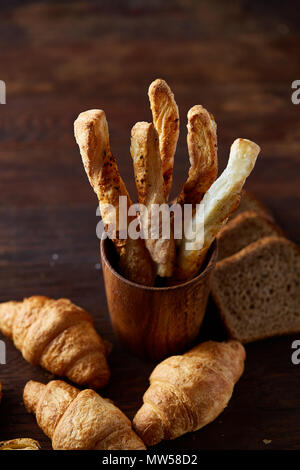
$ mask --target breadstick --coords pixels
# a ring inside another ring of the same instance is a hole
[[[246,139],[236,139],[231,147],[228,165],[221,175],[211,186],[204,196],[186,230],[184,235],[188,235],[187,239],[184,237],[180,244],[176,270],[176,277],[181,280],[192,278],[198,272],[210,246],[221,228],[226,222],[231,213],[237,208],[240,200],[241,191],[246,179],[251,172],[255,164],[260,149],[258,145]],[[197,232],[192,240],[190,240],[190,235],[195,224],[196,217],[203,212],[204,220],[204,225],[203,244],[199,248],[199,241]]]
[[[80,149],[83,163],[90,182],[98,198],[102,217],[105,224],[110,225],[114,223],[114,213],[108,205],[114,206],[116,213],[116,225],[115,230],[117,235],[119,231],[119,223],[120,219],[119,208],[119,196],[127,196],[130,205],[131,202],[125,185],[119,173],[116,161],[111,152],[110,148],[108,126],[104,111],[100,110],[90,110],[80,114],[74,124],[75,137]],[[115,238],[114,242],[119,253],[125,248],[126,243],[126,239]]]
[[[200,105],[196,105],[189,110],[188,115],[188,130],[187,141],[190,163],[190,168],[188,178],[179,197],[177,202],[181,204],[198,204],[216,178],[218,169],[217,150],[217,143],[216,124],[213,115]]]
[[[120,237],[121,221],[122,216],[128,227],[130,220],[128,216],[128,209],[132,204],[124,182],[121,177],[114,157],[111,152],[109,138],[108,125],[104,111],[100,110],[90,110],[80,114],[74,124],[75,136],[77,142],[79,146],[84,166],[91,185],[98,197],[102,218],[105,225],[111,228],[115,225],[113,232],[113,241],[120,256],[120,267],[123,273],[129,280],[146,285],[154,285],[154,274],[151,260],[141,239],[133,240]],[[119,196],[127,196],[127,208],[125,216],[120,213],[119,202]]]
[[[179,135],[179,113],[178,108],[171,90],[165,81],[161,79],[158,79],[151,83],[148,92],[153,119],[153,123],[158,133],[160,154],[162,163],[162,172],[164,180],[165,192],[166,201],[167,201],[172,183],[174,160],[174,156]]]
[[[164,189],[164,185],[157,133],[152,123],[139,122],[132,128],[131,137],[131,154],[133,161],[136,184],[139,204],[143,204],[147,209],[147,214],[141,213],[141,223],[144,231],[148,232],[146,236],[145,243],[150,253],[153,260],[157,266],[157,274],[163,277],[168,277],[172,274],[175,255],[175,249],[174,240],[171,227],[169,227],[169,234],[168,238],[162,238],[162,224],[159,225],[157,235],[160,237],[156,239],[150,237],[154,230],[152,223],[151,216],[154,210],[153,205],[158,205],[165,204],[165,214],[169,217],[169,210],[166,201]]]

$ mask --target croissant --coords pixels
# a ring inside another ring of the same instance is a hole
[[[150,377],[150,385],[143,398],[144,403],[134,418],[133,425],[138,435],[142,438],[146,445],[150,446],[158,443],[164,439],[170,440],[189,432],[198,430],[214,420],[226,407],[232,395],[234,386],[242,374],[244,369],[245,351],[242,345],[237,341],[232,340],[221,343],[210,341],[201,344],[183,355],[170,357],[156,366]]]
[[[108,400],[104,399],[93,390],[88,389],[81,391],[61,380],[50,381],[47,385],[30,380],[25,386],[23,396],[25,406],[28,411],[35,414],[38,425],[52,441],[53,450],[145,450],[145,445],[132,429],[130,420],[115,406]]]
[[[100,388],[108,382],[110,373],[106,358],[106,352],[104,342],[94,329],[92,317],[85,311],[67,299],[54,300],[44,296],[33,296],[21,302],[12,301],[0,304],[0,331],[12,340],[17,348],[21,351],[24,358],[31,363],[41,366],[56,375],[65,376],[72,381],[81,385],[85,384],[95,388]]]
[[[40,450],[41,447],[38,441],[34,440],[30,438],[17,438],[12,440],[2,441],[0,443],[0,450],[34,450],[32,451]]]

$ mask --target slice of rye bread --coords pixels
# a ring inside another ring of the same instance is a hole
[[[234,218],[241,213],[247,211],[252,211],[257,213],[264,217],[269,219],[272,221],[275,219],[267,207],[255,196],[250,191],[242,190],[240,203],[238,207],[234,212],[230,218],[230,220]]]
[[[242,250],[218,263],[213,274],[211,284],[213,298],[219,310],[221,317],[230,336],[244,343],[278,335],[291,334],[300,332],[300,250],[297,245],[283,237],[265,237],[249,245]]]
[[[219,233],[217,237],[218,241],[218,259],[219,261],[236,253],[250,244],[261,238],[268,236],[284,236],[283,231],[273,222],[271,220],[252,211],[246,211],[241,213],[227,223],[223,229]]]

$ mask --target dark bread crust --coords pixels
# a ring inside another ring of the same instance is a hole
[[[240,204],[236,211],[232,214],[231,219],[246,211],[253,211],[262,216],[267,218],[271,221],[274,221],[274,217],[268,208],[264,205],[262,201],[257,198],[253,193],[247,190],[243,190],[241,196]]]
[[[217,263],[212,280],[212,296],[218,308],[221,318],[230,337],[246,343],[274,336],[294,334],[300,332],[300,249],[297,245],[283,237],[273,237],[263,238],[251,244],[237,253]]]
[[[219,233],[217,237],[218,241],[218,259],[219,261],[236,253],[250,244],[261,238],[269,236],[285,236],[281,228],[268,218],[253,211],[246,211],[239,214],[227,223],[223,229]]]

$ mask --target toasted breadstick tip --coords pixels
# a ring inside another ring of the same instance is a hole
[[[117,212],[117,224],[116,231],[118,231],[119,213],[119,196],[127,196],[129,205],[131,203],[127,190],[119,172],[116,161],[111,152],[109,140],[109,135],[107,121],[104,111],[100,110],[90,110],[80,114],[74,125],[76,140],[79,146],[84,166],[91,185],[97,195],[100,204],[101,214],[105,224],[112,224],[114,221],[114,215],[108,207],[113,206]]]
[[[162,175],[161,162],[159,155],[159,151],[158,136],[153,124],[145,122],[139,122],[132,128],[131,135],[131,154],[133,161],[138,198],[140,204],[145,204],[156,203],[161,204],[165,201]]]
[[[215,180],[217,176],[218,167],[217,150],[217,136],[216,131],[217,127],[213,115],[200,105],[195,105],[188,111],[188,131],[187,140],[190,162],[190,168],[188,178],[179,197],[178,202],[182,204],[199,204],[204,194]]]
[[[179,111],[172,92],[170,88],[165,81],[161,79],[158,79],[151,83],[148,93],[153,119],[153,123],[159,135],[159,146],[162,164],[162,169],[165,188],[165,193],[167,200],[172,183],[174,160],[174,156],[179,135]]]

